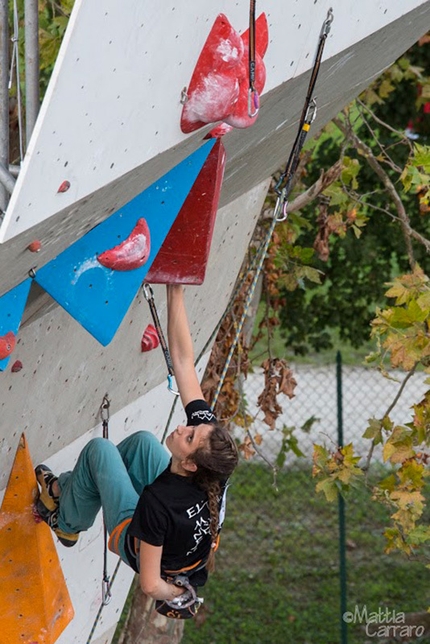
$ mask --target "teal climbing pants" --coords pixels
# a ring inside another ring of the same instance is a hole
[[[60,496],[58,525],[61,530],[70,533],[83,532],[92,526],[101,507],[106,527],[111,537],[115,535],[115,548],[111,548],[111,539],[109,547],[119,554],[123,560],[127,562],[124,549],[126,528],[132,517],[143,488],[154,481],[161,472],[165,470],[169,462],[169,454],[151,432],[140,431],[129,436],[116,446],[105,438],[93,438],[83,449],[73,470],[60,475],[58,481],[61,492]]]

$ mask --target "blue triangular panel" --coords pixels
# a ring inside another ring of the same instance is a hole
[[[16,336],[20,325],[22,316],[24,311],[32,279],[28,278],[13,289],[3,295],[0,299],[0,338],[11,332]],[[0,370],[2,371],[7,367],[10,357],[0,360]]]
[[[215,142],[209,141],[147,189],[43,267],[37,271],[35,279],[49,294],[104,346],[108,344],[114,336],[184,202]],[[145,266],[128,271],[115,271],[104,267],[96,260],[99,254],[118,245],[127,238],[141,217],[145,218],[150,229],[151,251]]]

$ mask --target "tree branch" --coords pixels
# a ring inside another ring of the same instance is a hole
[[[288,213],[297,211],[303,208],[313,201],[321,193],[330,185],[338,179],[342,171],[343,165],[341,160],[339,160],[326,171],[321,171],[321,174],[318,180],[304,192],[299,195],[292,201],[288,202],[284,212]],[[273,209],[269,209],[264,215],[263,219],[271,219],[273,216]]]
[[[388,417],[391,412],[399,400],[402,394],[407,383],[412,376],[415,372],[419,362],[416,362],[412,368],[405,377],[402,382],[396,395],[385,413],[382,418]],[[373,439],[371,445],[369,452],[367,456],[365,464],[362,469],[368,473],[370,464],[375,446],[375,442]]]
[[[412,247],[410,222],[402,201],[394,185],[385,171],[375,157],[371,148],[367,145],[343,122],[338,117],[332,121],[365,159],[380,179],[394,204],[399,218],[404,238],[410,266],[412,270],[415,265],[415,260]]]

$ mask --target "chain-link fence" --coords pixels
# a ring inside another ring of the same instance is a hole
[[[249,375],[243,386],[248,414],[256,417],[250,429],[252,440],[248,447],[257,452],[241,464],[232,479],[228,497],[227,515],[218,560],[218,569],[205,590],[206,601],[194,624],[187,625],[183,642],[270,644],[332,644],[410,641],[430,642],[430,628],[423,616],[430,602],[428,574],[422,561],[408,560],[402,555],[385,555],[383,533],[389,519],[388,510],[371,500],[371,494],[364,486],[337,503],[328,504],[322,495],[316,494],[311,472],[313,443],[324,444],[332,452],[340,442],[339,431],[343,429],[343,445],[353,441],[356,452],[366,458],[370,445],[362,436],[370,417],[383,418],[401,385],[368,368],[341,366],[339,360],[327,366],[294,365],[293,370],[297,385],[293,399],[282,397],[282,410],[273,431],[263,423],[256,402],[263,388],[264,375],[259,370]],[[419,401],[426,388],[424,374],[415,374],[408,382],[400,399],[390,415],[396,423],[411,422],[411,404]],[[385,473],[381,452],[373,455],[373,474],[380,479]],[[414,627],[407,621],[412,613],[418,616]],[[392,624],[391,632],[383,631],[388,618]],[[243,438],[243,428],[237,428],[236,433]]]

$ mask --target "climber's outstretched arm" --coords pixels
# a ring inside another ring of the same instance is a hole
[[[168,318],[168,334],[169,350],[171,355],[174,371],[176,381],[184,408],[192,400],[204,398],[201,388],[194,366],[194,353],[192,340],[184,302],[183,289],[182,285],[167,285],[167,292]]]

